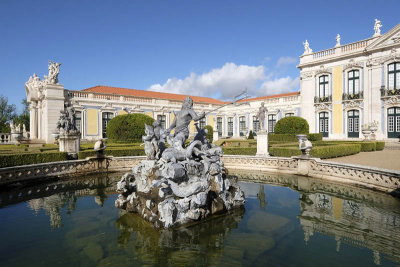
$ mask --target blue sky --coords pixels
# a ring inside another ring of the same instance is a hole
[[[380,19],[383,25],[382,32],[385,33],[400,22],[398,14],[400,4],[399,0],[373,1],[232,1],[192,1],[188,0],[172,1],[74,1],[46,1],[0,0],[0,94],[8,97],[9,102],[19,105],[25,94],[24,84],[32,74],[47,75],[48,59],[62,63],[59,79],[66,89],[81,90],[92,86],[99,85],[200,95],[228,99],[247,86],[253,96],[266,95],[299,90],[297,59],[304,51],[302,43],[307,38],[313,51],[334,47],[336,34],[340,33],[342,44],[372,37],[374,18]]]

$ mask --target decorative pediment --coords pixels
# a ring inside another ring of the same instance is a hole
[[[343,106],[344,109],[351,109],[356,108],[361,109],[363,108],[362,103],[362,101],[352,101],[354,100],[346,102],[345,102]]]
[[[101,107],[101,111],[111,111],[111,112],[115,111],[115,109],[112,104],[113,103],[107,102]]]
[[[300,73],[301,79],[306,79],[311,78],[313,77],[313,73],[312,71],[308,71],[306,72],[302,72]]]
[[[332,109],[332,108],[331,104],[319,103],[321,104],[316,104],[315,107],[316,111],[320,111],[325,110],[331,111]]]
[[[400,97],[398,96],[393,96],[385,100],[384,101],[384,105],[385,107],[396,106],[400,105]]]
[[[375,59],[368,59],[367,64],[368,67],[376,65],[380,65],[386,63],[384,62],[392,61],[396,61],[400,60],[400,49],[392,48],[391,51],[390,55],[382,57]]]
[[[371,49],[382,47],[382,48],[394,45],[400,45],[400,24],[393,28],[385,34],[379,37],[369,45],[366,48],[367,51]]]
[[[363,67],[363,63],[361,62],[355,61],[354,59],[350,59],[348,63],[344,66],[344,70],[354,68],[361,68]]]
[[[320,69],[316,70],[315,73],[316,76],[320,74],[332,74],[332,73],[328,68],[327,70],[323,64],[322,66],[321,64]]]

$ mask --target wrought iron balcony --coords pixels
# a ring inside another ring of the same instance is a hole
[[[400,89],[391,89],[389,90],[384,87],[383,87],[380,89],[381,93],[381,97],[387,97],[391,96],[400,95]]]
[[[342,98],[342,100],[348,100],[363,99],[363,91],[358,92],[360,93],[354,94],[343,93]]]
[[[315,96],[314,99],[314,103],[323,103],[332,102],[332,96],[330,95],[331,96],[321,97]]]

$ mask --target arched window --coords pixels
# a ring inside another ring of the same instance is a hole
[[[348,94],[351,95],[355,95],[359,93],[360,89],[360,85],[359,70],[352,70],[348,72]]]
[[[103,138],[104,138],[108,137],[106,135],[106,130],[109,122],[114,116],[114,114],[110,112],[103,112],[102,115],[102,134]]]
[[[245,116],[241,116],[240,118],[239,116],[239,128],[240,136],[244,136],[246,133],[246,125]]]
[[[219,117],[217,119],[217,126],[218,136],[221,137],[222,135],[222,119],[223,118]]]
[[[396,63],[389,64],[388,67],[388,88],[389,90],[396,89],[400,89],[400,62],[394,62]]]
[[[229,137],[233,136],[233,119],[234,118],[230,117],[228,119],[228,136],[231,136]]]
[[[329,121],[328,112],[322,112],[320,113],[319,114],[319,132],[323,134],[323,137],[328,137],[329,135]]]
[[[268,132],[269,132],[273,133],[274,132],[274,128],[276,123],[276,115],[272,114],[268,115]]]
[[[323,75],[319,77],[319,97],[321,98],[325,98],[329,96],[329,79],[328,75]]]
[[[351,138],[358,138],[359,136],[359,111],[357,110],[351,110],[349,111],[348,112],[348,124],[347,122],[348,128],[347,126],[348,133],[348,137]]]
[[[393,108],[389,108],[387,112],[388,116],[387,121],[388,138],[399,138],[400,136],[400,107],[391,107]]]
[[[256,135],[257,133],[260,129],[260,124],[259,120],[257,116],[253,116],[253,135]]]

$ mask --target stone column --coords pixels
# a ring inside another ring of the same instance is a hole
[[[37,139],[37,122],[38,124],[37,117],[37,103],[32,101],[30,105],[30,139]]]

